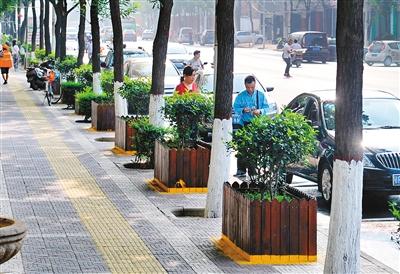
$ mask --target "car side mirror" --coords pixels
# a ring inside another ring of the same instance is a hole
[[[102,68],[106,68],[107,66],[105,62],[101,62],[100,65]]]
[[[208,63],[209,62],[204,62],[203,65],[207,65]]]
[[[268,87],[266,88],[267,92],[270,92],[274,90],[274,87]]]

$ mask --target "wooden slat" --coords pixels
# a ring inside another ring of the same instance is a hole
[[[183,171],[184,167],[183,162],[183,151],[182,149],[178,149],[177,152],[176,164],[177,168],[176,167],[177,173],[176,180],[175,182],[171,182],[171,186],[169,187],[175,187],[175,183],[180,179],[184,180]]]
[[[256,255],[261,254],[261,205],[260,201],[252,201],[251,204],[251,225],[252,245],[251,254]]]
[[[283,255],[289,255],[290,245],[290,230],[289,232],[290,224],[289,205],[287,201],[285,200],[281,202],[281,208],[280,217],[281,215],[280,222],[280,254]]]
[[[155,142],[154,155],[154,178],[159,179],[160,179],[159,174],[159,162],[158,157],[159,159],[159,153],[158,148],[159,144],[156,140]]]
[[[200,187],[200,184],[197,179],[197,153],[198,153],[197,149],[192,149],[190,152],[190,181],[196,186]]]
[[[125,135],[126,143],[125,141],[126,150],[130,151],[133,150],[133,145],[134,141],[133,137],[134,138],[136,133],[136,129],[133,128],[129,125],[130,124],[125,122],[125,130],[126,134]]]
[[[175,149],[170,149],[169,152],[169,162],[168,166],[169,172],[169,179],[168,181],[176,182],[177,180],[177,172],[176,168],[177,156],[177,150]]]
[[[204,185],[203,172],[202,172],[204,164],[202,154],[202,150],[199,146],[196,154],[197,162],[197,170],[196,168],[197,174],[197,180],[200,187],[204,187]]]
[[[190,177],[190,166],[191,168],[190,161],[190,153],[192,149],[184,149],[183,152],[183,179],[186,184],[186,187],[194,187],[193,183],[195,183],[194,181],[192,184]]]
[[[91,120],[92,128],[97,129],[97,119],[98,121],[97,112],[97,105],[99,104],[95,103],[97,102],[91,101]]]
[[[279,255],[280,253],[280,204],[275,198],[271,203],[271,224],[270,222],[271,228],[271,249],[272,247],[271,254],[274,255]]]
[[[264,210],[263,229],[262,234],[263,232],[263,254],[270,255],[272,251],[271,229],[271,203],[269,202],[264,201],[264,205],[263,210]]]
[[[227,186],[224,182],[223,189],[223,196],[222,213],[222,234],[226,235],[226,231],[227,211]]]
[[[305,199],[301,199],[299,203],[299,254],[302,255],[307,255],[308,253],[308,204],[306,200]]]
[[[316,230],[317,224],[317,202],[314,198],[308,201],[309,208],[308,206],[308,225],[309,223],[308,232],[308,255],[317,255],[317,228]]]
[[[290,223],[290,227],[289,229],[290,233],[290,254],[293,255],[298,255],[299,253],[299,202],[297,199],[293,199],[290,203],[289,205]]]

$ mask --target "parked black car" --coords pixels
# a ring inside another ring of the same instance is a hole
[[[364,148],[364,182],[363,189],[365,193],[371,193],[400,194],[400,99],[387,92],[379,91],[363,91],[363,138],[360,142]],[[317,182],[319,191],[322,192],[323,200],[331,202],[333,157],[335,148],[335,90],[328,90],[301,94],[292,100],[287,107],[298,113],[303,114],[318,131],[316,139],[318,144],[315,153],[309,156],[306,161],[290,166],[287,171],[286,179],[289,184],[292,180],[293,174]]]
[[[295,32],[290,34],[289,37],[294,40],[296,39],[304,49],[307,49],[303,55],[303,59],[309,62],[314,61],[320,61],[325,64],[329,57],[329,53],[327,35],[325,32],[311,31],[305,31],[301,32]]]

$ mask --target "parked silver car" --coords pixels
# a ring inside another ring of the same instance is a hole
[[[264,40],[264,38],[262,35],[254,33],[247,31],[237,31],[234,38],[235,40],[235,46],[239,45],[240,44],[246,43],[254,45],[255,44],[262,44]]]
[[[373,41],[369,47],[364,59],[366,63],[370,66],[376,63],[382,63],[386,66],[390,66],[394,63],[397,63],[397,66],[400,66],[400,41]]]

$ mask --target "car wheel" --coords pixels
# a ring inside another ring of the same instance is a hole
[[[392,58],[390,57],[386,57],[384,61],[384,66],[390,66],[392,63]]]
[[[323,64],[326,64],[327,60],[325,59],[323,59],[321,60]]]
[[[332,174],[332,170],[328,163],[324,162],[320,168],[319,170],[318,179],[318,187],[320,191],[322,194],[323,200],[329,204],[330,204],[332,197],[332,183],[333,179]]]
[[[371,66],[373,65],[373,62],[367,62],[368,65]]]
[[[264,41],[260,38],[259,37],[256,41],[256,44],[262,44],[263,42]]]
[[[285,180],[286,184],[291,184],[293,179],[293,174],[287,173],[285,175]]]

